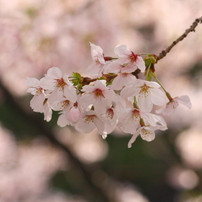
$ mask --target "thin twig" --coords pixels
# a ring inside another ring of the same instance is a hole
[[[194,32],[196,27],[197,27],[199,23],[202,23],[202,17],[198,18],[192,23],[192,24],[189,29],[185,30],[185,31],[179,38],[174,41],[173,42],[169,47],[164,50],[157,56],[157,60],[156,63],[161,59],[165,57],[170,51],[173,47],[185,38],[187,37],[187,36],[190,32]]]

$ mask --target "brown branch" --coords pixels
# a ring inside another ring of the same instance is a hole
[[[194,32],[196,27],[197,27],[199,23],[202,23],[202,17],[198,18],[197,18],[192,24],[189,29],[185,30],[185,31],[179,38],[174,41],[173,42],[171,45],[164,50],[157,56],[157,60],[156,63],[161,59],[165,57],[170,51],[173,47],[185,38],[187,37],[187,36],[190,32]]]

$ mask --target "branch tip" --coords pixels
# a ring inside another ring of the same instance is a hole
[[[195,20],[191,25],[189,29],[186,29],[184,33],[178,38],[174,41],[173,41],[171,45],[164,50],[161,51],[157,57],[157,59],[156,63],[167,55],[167,52],[168,54],[175,45],[176,45],[185,38],[186,38],[189,33],[191,32],[195,32],[195,28],[197,27],[199,23],[202,23],[202,17],[196,19]]]

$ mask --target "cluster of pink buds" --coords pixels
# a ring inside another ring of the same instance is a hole
[[[76,130],[82,133],[88,133],[96,128],[103,138],[106,138],[108,134],[112,133],[116,127],[117,127],[125,133],[133,134],[127,146],[130,147],[139,134],[145,141],[152,141],[155,137],[155,130],[166,130],[167,126],[165,120],[158,114],[169,115],[175,110],[179,103],[191,108],[191,104],[188,96],[183,96],[172,98],[159,81],[155,75],[154,66],[156,59],[155,55],[141,55],[135,54],[125,45],[119,45],[113,49],[118,58],[106,57],[104,56],[102,48],[91,43],[91,53],[93,61],[91,65],[87,68],[86,73],[90,77],[84,77],[75,72],[70,75],[65,74],[57,67],[50,68],[45,76],[39,80],[35,78],[28,78],[27,83],[29,89],[26,91],[34,95],[30,103],[32,109],[36,112],[44,113],[44,119],[50,122],[52,115],[52,110],[60,112],[57,124],[62,127],[69,125],[73,126]]]

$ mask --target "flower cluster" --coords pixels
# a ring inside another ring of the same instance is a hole
[[[156,59],[154,55],[138,55],[133,52],[125,45],[116,46],[114,52],[117,54],[118,58],[105,57],[102,48],[91,43],[91,53],[93,61],[86,71],[89,77],[83,77],[78,73],[74,73],[70,75],[65,74],[57,67],[50,68],[45,76],[39,80],[35,78],[28,78],[27,83],[29,89],[26,91],[34,95],[30,103],[32,109],[36,112],[44,113],[44,119],[50,122],[52,115],[52,110],[59,111],[59,116],[57,124],[62,127],[69,125],[73,126],[78,131],[82,133],[88,133],[96,128],[103,138],[106,138],[108,134],[112,133],[117,126],[125,133],[133,134],[127,146],[130,147],[139,134],[145,141],[152,141],[155,137],[155,130],[166,130],[167,126],[165,120],[158,114],[170,115],[176,108],[179,104],[183,104],[191,109],[191,104],[188,96],[184,96],[173,98],[170,95],[161,84],[155,75],[154,66]],[[159,110],[154,110],[158,106]]]

